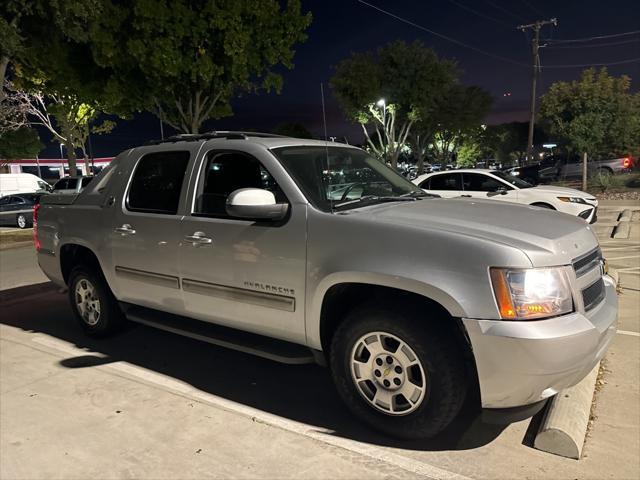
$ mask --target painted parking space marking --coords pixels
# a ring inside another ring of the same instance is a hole
[[[640,337],[640,332],[627,331],[623,330],[618,330],[617,333],[619,334],[631,336]]]

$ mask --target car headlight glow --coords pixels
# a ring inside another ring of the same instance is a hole
[[[490,276],[501,319],[516,320],[528,320],[545,318],[562,315],[573,311],[573,301],[568,274],[565,267],[556,267],[552,268],[516,269],[490,268]]]
[[[561,201],[571,203],[587,204],[587,203],[584,198],[578,197],[556,197]]]

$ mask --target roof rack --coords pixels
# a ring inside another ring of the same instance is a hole
[[[258,132],[230,131],[212,131],[200,134],[179,134],[160,140],[153,140],[146,143],[145,145],[156,145],[166,143],[173,143],[185,141],[198,141],[222,138],[227,139],[248,139],[249,137],[268,138],[282,138],[282,136],[274,134]]]

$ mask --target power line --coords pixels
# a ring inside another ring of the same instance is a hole
[[[577,39],[561,39],[553,40],[553,43],[568,43],[587,42],[595,40],[605,39],[632,35],[640,33],[640,29],[635,31],[625,32],[616,34],[597,36],[583,38]]]
[[[509,24],[493,17],[482,13],[471,8],[463,4],[459,3],[454,0],[446,0],[453,4],[478,16],[486,19],[498,24],[505,26],[510,29],[513,27]]]
[[[363,0],[358,0],[358,2],[402,22],[424,31],[455,44],[492,58],[504,61],[515,65],[528,67],[529,65],[515,60],[488,52],[467,44],[451,37],[442,34],[423,26],[417,24],[411,21],[389,12],[367,2]]]
[[[519,20],[523,20],[523,17],[519,15],[515,14],[501,6],[489,0],[485,0],[488,4],[501,11],[514,18]]]
[[[488,52],[467,44],[463,42],[430,29],[371,4],[363,0],[358,0],[358,2],[393,18],[399,21],[429,33],[443,39],[462,47],[467,48],[483,55],[515,65],[529,68],[531,65],[498,55]],[[615,62],[568,65],[540,65],[537,67],[541,69],[556,68],[580,68],[596,66],[604,66],[626,64],[638,62],[640,58],[636,58]]]
[[[616,42],[612,42],[599,44],[577,45],[552,45],[554,44],[547,45],[547,47],[557,49],[571,49],[592,48],[614,46],[627,44],[636,43],[640,42],[640,38],[635,39],[625,40]]]
[[[539,66],[543,69],[547,68],[583,68],[601,66],[607,66],[627,64],[636,63],[640,63],[640,57],[636,58],[628,59],[620,61],[601,63],[576,64],[570,65],[551,65]]]

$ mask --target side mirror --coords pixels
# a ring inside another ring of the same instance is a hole
[[[488,192],[487,195],[487,197],[493,197],[499,195],[505,195],[507,194],[507,190],[503,188],[499,188],[498,190],[492,192]]]
[[[260,220],[282,220],[288,214],[289,205],[285,203],[277,204],[273,193],[267,190],[254,188],[246,188],[233,191],[227,198],[226,207],[227,214],[233,217]]]

